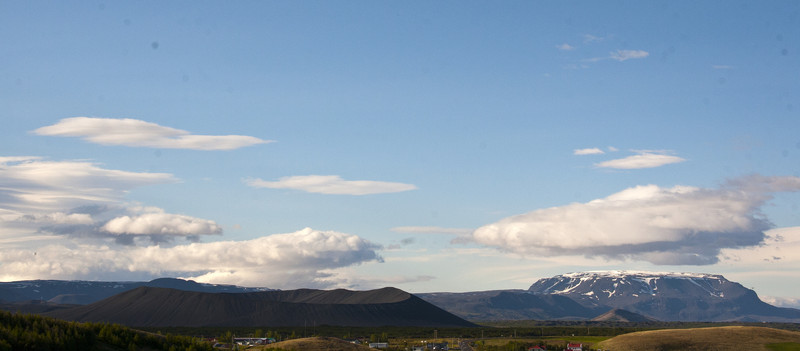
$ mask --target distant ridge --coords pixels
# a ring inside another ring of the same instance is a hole
[[[587,307],[580,304],[569,297],[557,295],[539,295],[523,290],[496,290],[490,291],[455,293],[424,293],[415,295],[429,302],[463,318],[474,321],[509,320],[587,320],[611,309],[606,307]]]
[[[88,305],[44,313],[49,316],[69,320],[92,322],[107,322],[139,327],[180,326],[192,327],[207,326],[297,326],[312,325],[363,326],[419,326],[442,327],[471,327],[475,325],[432,305],[413,295],[395,288],[388,288],[366,291],[352,291],[341,289],[328,291],[308,289],[243,293],[209,293],[150,287],[140,287]]]
[[[233,293],[265,291],[272,290],[267,288],[254,288],[229,285],[198,283],[194,281],[174,278],[160,278],[145,282],[136,282],[124,281],[120,282],[45,280],[36,280],[5,282],[0,282],[0,301],[7,305],[34,300],[41,301],[46,301],[56,304],[89,304],[123,292],[143,286],[170,288],[188,291],[207,292],[229,292]]]

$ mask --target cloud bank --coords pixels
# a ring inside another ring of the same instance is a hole
[[[222,228],[212,221],[178,214],[169,214],[158,208],[135,206],[125,204],[124,197],[129,191],[142,186],[158,184],[173,183],[177,181],[171,174],[136,172],[105,169],[94,163],[83,161],[46,161],[38,157],[0,157],[0,240],[10,240],[22,243],[27,236],[47,234],[55,237],[109,239],[117,243],[131,245],[152,242],[157,243],[168,242],[178,238],[196,240],[198,235],[221,234]]]
[[[749,247],[761,244],[765,238],[764,232],[772,226],[759,212],[759,208],[771,198],[771,192],[800,191],[800,177],[774,177],[750,176],[730,181],[718,189],[706,189],[684,186],[664,188],[653,185],[633,187],[601,199],[539,210],[506,218],[477,229],[472,236],[475,242],[524,255],[580,255],[613,259],[632,259],[667,265],[701,265],[717,263],[721,249]]]
[[[279,288],[324,288],[335,284],[336,279],[331,270],[363,263],[383,260],[376,251],[380,246],[354,235],[330,231],[320,231],[306,228],[296,232],[270,235],[246,241],[223,241],[207,243],[193,243],[171,247],[149,246],[120,250],[100,245],[83,245],[72,247],[61,245],[53,245],[37,248],[36,254],[27,249],[0,250],[0,260],[3,264],[0,280],[47,279],[92,279],[112,273],[118,280],[128,276],[139,277],[181,276],[202,282],[274,287]]]
[[[309,175],[307,176],[297,176],[283,177],[276,181],[267,181],[260,179],[254,179],[246,180],[246,184],[254,187],[278,189],[294,189],[312,193],[346,195],[361,195],[402,192],[416,189],[416,185],[392,182],[360,180],[354,181],[345,180],[336,175]]]
[[[230,150],[253,145],[271,142],[250,136],[234,135],[194,135],[187,131],[161,126],[157,124],[134,119],[120,119],[85,117],[64,118],[55,124],[39,128],[33,131],[34,134],[47,136],[78,137],[90,142],[103,145],[118,145],[134,147],[143,147],[173,149],[211,150]]]

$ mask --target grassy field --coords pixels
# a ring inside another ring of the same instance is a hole
[[[311,337],[309,338],[303,338],[284,341],[265,346],[261,346],[249,348],[249,350],[273,350],[277,349],[282,350],[323,351],[365,351],[372,350],[367,346],[353,344],[337,338],[325,337]]]
[[[638,332],[618,336],[598,343],[595,348],[619,351],[654,350],[727,350],[739,349],[754,350],[800,350],[800,332],[791,331],[760,327],[740,326],[729,326],[725,327],[717,327],[686,329],[673,329]]]

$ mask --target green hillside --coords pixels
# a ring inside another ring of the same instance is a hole
[[[41,316],[16,314],[0,311],[0,351],[21,350],[100,350],[105,351],[128,350],[162,350],[166,351],[191,350],[213,350],[210,344],[188,337],[168,335],[164,336],[135,330],[115,324],[99,323],[87,323],[69,322]]]

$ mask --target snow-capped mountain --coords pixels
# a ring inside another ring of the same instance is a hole
[[[606,306],[630,311],[665,321],[723,321],[737,320],[758,321],[800,321],[800,310],[776,307],[763,302],[758,297],[755,292],[727,279],[720,275],[697,273],[666,273],[631,271],[606,271],[570,273],[538,280],[528,290],[535,294],[556,295],[567,296],[588,307]]]

